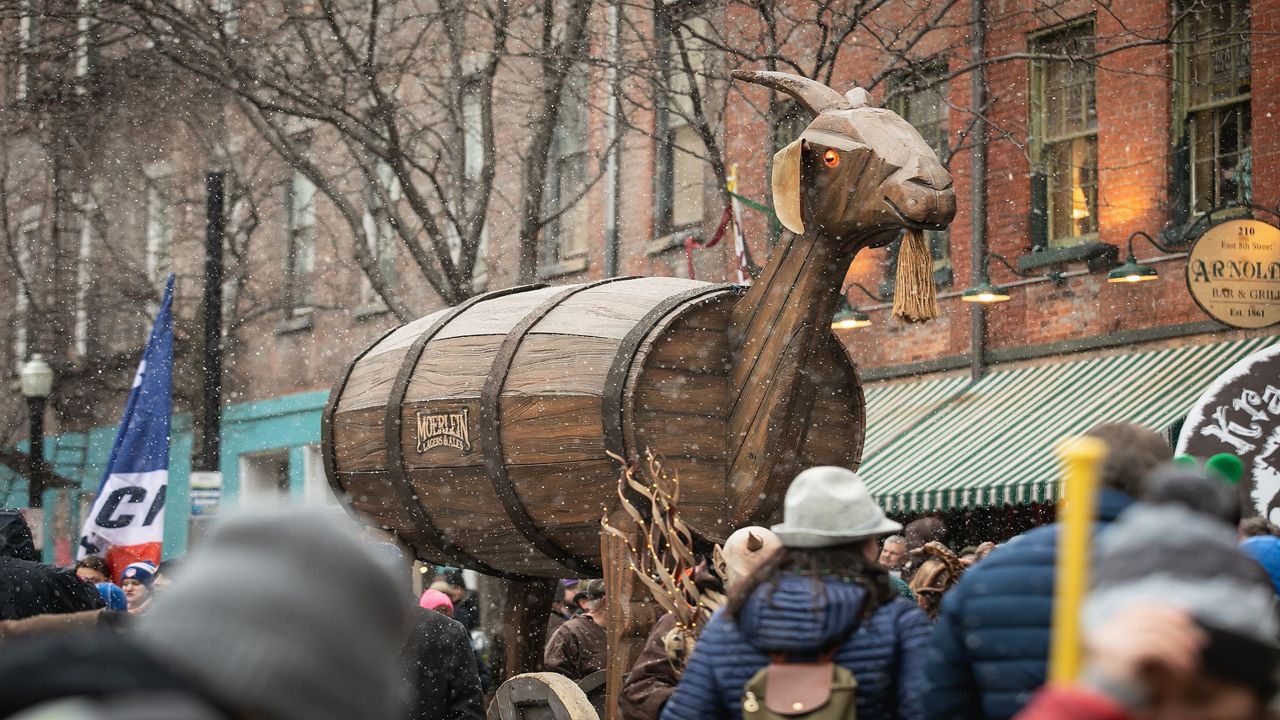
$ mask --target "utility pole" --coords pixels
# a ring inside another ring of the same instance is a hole
[[[971,283],[976,285],[981,277],[986,277],[987,249],[987,128],[985,119],[988,90],[984,63],[986,39],[985,16],[985,0],[970,0],[970,39],[971,61],[974,66],[971,76],[971,106],[976,114],[973,130],[975,136],[971,143],[971,244]],[[971,378],[976,381],[986,374],[986,309],[982,303],[973,303],[970,309],[970,366]]]
[[[219,471],[221,416],[223,248],[224,238],[224,172],[211,172],[206,175],[206,236],[203,301],[204,343],[202,382],[203,390],[203,419],[201,427],[200,450],[194,466],[196,470],[214,472]]]

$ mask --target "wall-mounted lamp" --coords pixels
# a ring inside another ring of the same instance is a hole
[[[872,322],[868,314],[852,306],[848,298],[847,291],[842,294],[841,303],[832,320],[831,326],[833,330],[843,330],[860,328],[870,326]],[[854,282],[848,287],[856,287],[872,299],[880,303],[888,302],[888,299],[876,295],[859,283]]]
[[[1124,263],[1108,272],[1108,283],[1135,283],[1158,279],[1158,273],[1155,267],[1149,265],[1139,264],[1133,250],[1133,242],[1135,238],[1141,236],[1158,249],[1167,253],[1173,251],[1158,242],[1148,234],[1142,231],[1136,231],[1127,240],[1128,253]]]
[[[1046,278],[1056,283],[1062,283],[1064,278],[1061,273],[1055,271],[1047,274],[1026,273],[1019,270],[1009,263],[1003,256],[996,254],[987,254],[982,265],[982,272],[978,279],[978,284],[962,292],[961,301],[984,304],[992,304],[1010,300],[1010,296],[1005,289],[990,282],[988,269],[991,259],[999,260],[1013,275],[1024,278]]]

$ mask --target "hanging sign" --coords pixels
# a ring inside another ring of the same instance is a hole
[[[1239,361],[1219,377],[1205,392],[1189,412],[1179,434],[1176,453],[1192,455],[1202,460],[1220,453],[1231,453],[1242,459],[1244,471],[1240,481],[1241,503],[1246,515],[1258,514],[1280,525],[1280,342],[1256,352]]]
[[[1280,228],[1255,220],[1236,220],[1217,224],[1203,234],[1190,251],[1186,268],[1188,288],[1194,300],[1211,317],[1231,327],[1253,329],[1266,327],[1280,322]]]

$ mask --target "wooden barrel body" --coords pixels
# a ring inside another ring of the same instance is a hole
[[[600,576],[599,520],[615,504],[618,466],[606,453],[635,458],[648,446],[665,457],[669,469],[680,473],[683,517],[698,532],[710,538],[724,537],[733,491],[725,486],[726,420],[733,397],[727,382],[730,355],[729,312],[739,295],[733,287],[673,278],[624,278],[570,286],[517,288],[483,295],[394,329],[355,359],[333,393],[324,415],[324,455],[330,482],[365,522],[393,529],[426,560],[508,577]],[[862,395],[852,364],[833,337],[832,348],[814,367],[819,390],[802,454],[805,464],[857,465],[861,449]],[[780,498],[785,486],[770,490]]]

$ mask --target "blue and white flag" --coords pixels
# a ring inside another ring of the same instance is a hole
[[[169,462],[172,388],[173,344],[172,297],[175,276],[171,274],[168,278],[160,307],[135,377],[96,499],[83,527],[79,555],[96,554],[105,558],[111,568],[113,582],[128,564],[145,560],[157,565],[161,557]]]

